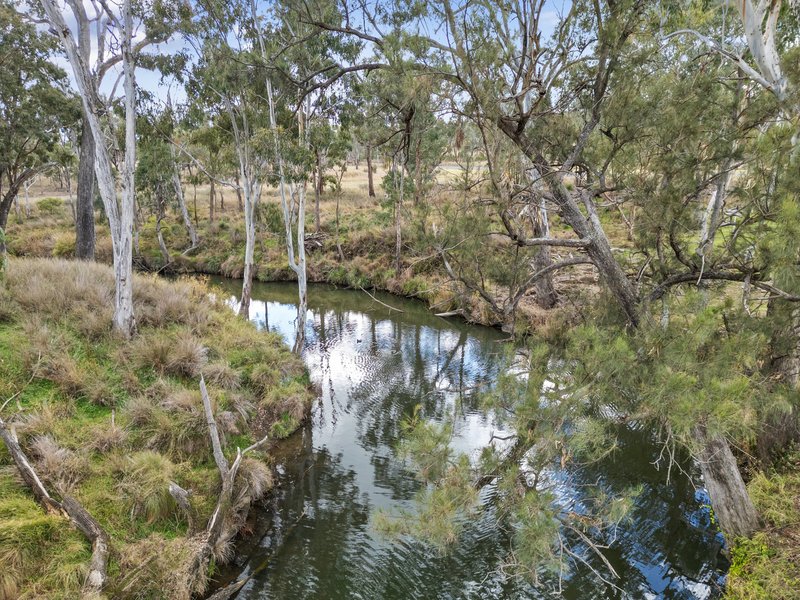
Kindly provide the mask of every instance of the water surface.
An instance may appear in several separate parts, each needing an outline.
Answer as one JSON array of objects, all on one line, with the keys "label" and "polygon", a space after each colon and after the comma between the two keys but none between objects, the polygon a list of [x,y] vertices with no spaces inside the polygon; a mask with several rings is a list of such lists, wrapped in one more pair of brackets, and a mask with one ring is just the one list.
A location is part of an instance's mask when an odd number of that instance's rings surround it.
[{"label": "water surface", "polygon": [[[254,533],[240,548],[240,570],[251,577],[236,599],[341,599],[640,598],[716,598],[727,565],[720,555],[721,539],[709,522],[705,492],[694,489],[686,475],[673,472],[668,486],[665,472],[653,466],[660,451],[643,431],[622,431],[619,452],[590,468],[554,474],[560,498],[578,501],[590,486],[599,485],[613,492],[639,483],[644,486],[629,521],[621,525],[605,555],[620,577],[612,578],[600,559],[584,549],[580,554],[588,564],[569,559],[562,577],[550,576],[533,585],[505,574],[511,546],[509,533],[497,523],[492,507],[492,488],[483,491],[484,509],[467,527],[460,541],[446,555],[417,539],[388,540],[370,525],[375,510],[414,509],[414,494],[421,488],[412,471],[395,456],[403,420],[420,404],[426,418],[454,423],[454,447],[475,456],[501,428],[480,408],[477,391],[491,385],[508,356],[508,344],[500,331],[433,316],[421,303],[378,293],[376,298],[404,312],[392,311],[361,292],[311,285],[304,357],[312,379],[322,393],[307,424],[275,451],[279,465],[279,490],[259,512]],[[250,317],[258,326],[280,332],[289,343],[295,338],[296,284],[254,284]],[[214,278],[235,303],[241,282]]]}]

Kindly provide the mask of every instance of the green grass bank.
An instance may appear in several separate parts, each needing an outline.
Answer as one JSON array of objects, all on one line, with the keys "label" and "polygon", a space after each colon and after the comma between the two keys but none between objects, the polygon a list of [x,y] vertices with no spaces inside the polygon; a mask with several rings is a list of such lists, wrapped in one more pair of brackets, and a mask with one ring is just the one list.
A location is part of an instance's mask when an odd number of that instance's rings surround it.
[{"label": "green grass bank", "polygon": [[[0,286],[0,416],[16,432],[22,448],[53,497],[67,493],[76,498],[101,525],[110,538],[109,580],[104,592],[108,598],[186,598],[185,578],[195,542],[189,526],[204,528],[220,495],[220,477],[214,460],[198,384],[201,373],[206,380],[223,446],[229,457],[269,432],[276,440],[295,430],[307,412],[311,397],[307,375],[301,360],[292,354],[277,335],[260,331],[238,317],[199,279],[169,281],[150,275],[137,275],[134,287],[138,334],[128,342],[112,334],[113,273],[106,265],[63,260],[10,258]],[[47,514],[24,485],[5,446],[0,447],[0,598],[79,598],[91,556],[91,544],[61,515]],[[258,451],[245,457],[236,480],[237,490],[255,500],[267,493],[272,485],[269,451]],[[168,491],[171,481],[190,491],[191,512],[182,511]],[[229,544],[216,549],[207,575],[213,576],[214,565],[231,557]]]}]

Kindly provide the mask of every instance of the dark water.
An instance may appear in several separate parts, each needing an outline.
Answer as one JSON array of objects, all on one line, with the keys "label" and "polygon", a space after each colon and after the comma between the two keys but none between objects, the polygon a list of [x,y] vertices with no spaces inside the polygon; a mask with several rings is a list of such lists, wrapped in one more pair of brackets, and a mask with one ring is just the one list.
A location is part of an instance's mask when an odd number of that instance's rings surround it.
[{"label": "dark water", "polygon": [[[503,573],[511,550],[509,535],[494,519],[491,487],[481,494],[485,507],[446,556],[417,539],[387,540],[370,525],[375,509],[414,509],[413,497],[420,486],[413,474],[395,455],[402,421],[421,403],[427,418],[454,422],[454,446],[474,456],[499,430],[492,417],[479,409],[476,394],[465,390],[482,388],[492,383],[509,351],[499,331],[433,316],[422,304],[382,294],[375,296],[404,312],[391,311],[363,293],[313,285],[309,291],[309,312],[304,357],[312,378],[322,391],[310,422],[277,450],[280,489],[257,518],[256,533],[241,548],[240,575],[251,577],[237,599],[321,599],[658,598],[716,598],[727,565],[720,555],[721,539],[710,524],[703,490],[695,490],[687,476],[674,471],[668,486],[665,472],[653,466],[660,450],[644,431],[622,431],[620,451],[587,469],[553,473],[560,499],[579,502],[589,486],[599,485],[612,492],[643,484],[630,520],[620,525],[605,555],[620,577],[614,578],[599,558],[578,543],[572,546],[590,566],[569,558],[559,587],[559,576],[547,576],[534,586]],[[295,284],[255,284],[250,317],[255,322],[293,341],[296,312]],[[235,301],[240,282],[215,280]]]}]

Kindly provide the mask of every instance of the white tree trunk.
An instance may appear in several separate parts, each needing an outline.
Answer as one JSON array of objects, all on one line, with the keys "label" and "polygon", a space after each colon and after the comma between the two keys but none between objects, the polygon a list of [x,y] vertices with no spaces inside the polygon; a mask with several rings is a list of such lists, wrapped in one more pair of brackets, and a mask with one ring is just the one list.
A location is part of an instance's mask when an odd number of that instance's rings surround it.
[{"label": "white tree trunk", "polygon": [[[305,180],[297,186],[296,192],[297,198],[297,249],[295,250],[292,230],[294,210],[289,207],[286,191],[286,181],[275,112],[274,94],[271,81],[268,77],[266,81],[269,108],[270,128],[272,133],[279,176],[279,188],[285,231],[289,266],[296,274],[298,281],[298,293],[299,299],[296,334],[293,351],[299,354],[304,344],[307,307],[307,283],[305,245],[305,220],[306,186]],[[258,37],[262,58],[267,59],[263,35],[257,17],[255,0],[251,0],[251,7],[253,22]],[[307,139],[304,120],[304,107],[299,107],[298,114],[300,144],[307,144]],[[296,193],[292,193],[293,199]]]},{"label": "white tree trunk", "polygon": [[244,266],[244,281],[239,310],[239,315],[248,318],[252,292],[252,285],[255,267],[254,262],[254,256],[256,228],[256,211],[261,190],[254,190],[252,180],[245,174],[242,168],[244,187],[244,202],[246,242]]},{"label": "white tree trunk", "polygon": [[190,238],[191,249],[198,247],[198,238],[197,233],[190,216],[187,207],[180,177],[179,167],[175,157],[174,145],[170,144],[170,151],[173,162],[173,169],[172,180],[184,225]]},{"label": "white tree trunk", "polygon": [[42,5],[54,32],[61,42],[74,74],[84,113],[95,141],[95,170],[99,190],[109,222],[112,241],[115,278],[115,302],[113,320],[114,329],[125,338],[130,337],[136,328],[133,310],[132,245],[135,193],[135,68],[132,47],[132,23],[131,0],[125,0],[122,9],[123,25],[115,15],[107,15],[110,21],[114,21],[120,28],[125,97],[125,156],[122,169],[122,199],[118,198],[115,178],[110,157],[109,144],[115,144],[115,135],[105,136],[100,118],[101,108],[92,73],[67,24],[56,0],[42,0]]}]

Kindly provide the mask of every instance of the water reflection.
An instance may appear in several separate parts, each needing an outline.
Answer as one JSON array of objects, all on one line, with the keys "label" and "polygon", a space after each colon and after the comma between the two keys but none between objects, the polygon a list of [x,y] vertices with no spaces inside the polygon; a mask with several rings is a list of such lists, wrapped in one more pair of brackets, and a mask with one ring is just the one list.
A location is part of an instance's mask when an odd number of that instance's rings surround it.
[{"label": "water reflection", "polygon": [[[421,403],[427,418],[453,421],[455,448],[475,456],[494,433],[503,433],[487,414],[478,409],[475,391],[492,383],[501,367],[506,349],[498,331],[434,317],[421,304],[383,295],[379,299],[404,311],[392,311],[362,293],[320,286],[310,289],[304,355],[311,377],[323,392],[306,427],[280,449],[280,489],[259,521],[258,545],[248,552],[244,571],[254,575],[237,598],[291,599],[384,598],[550,598],[560,586],[565,598],[706,598],[714,596],[725,566],[715,564],[721,542],[711,529],[702,494],[696,492],[685,475],[673,476],[669,485],[652,464],[659,452],[644,432],[621,430],[620,451],[580,471],[554,473],[562,499],[579,502],[590,486],[601,486],[612,492],[637,484],[644,485],[630,522],[619,527],[605,554],[620,577],[607,585],[592,572],[608,573],[599,559],[586,552],[587,565],[573,560],[562,582],[553,577],[534,587],[504,575],[502,569],[511,548],[508,532],[498,525],[491,508],[490,489],[484,492],[487,509],[477,517],[453,551],[444,556],[417,540],[386,541],[369,526],[374,509],[411,508],[419,483],[395,456],[402,421]],[[296,317],[296,290],[293,284],[256,284],[249,316],[260,326],[279,333],[291,345]],[[232,304],[239,284],[219,279],[216,283],[231,293]]]}]

